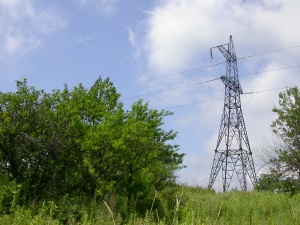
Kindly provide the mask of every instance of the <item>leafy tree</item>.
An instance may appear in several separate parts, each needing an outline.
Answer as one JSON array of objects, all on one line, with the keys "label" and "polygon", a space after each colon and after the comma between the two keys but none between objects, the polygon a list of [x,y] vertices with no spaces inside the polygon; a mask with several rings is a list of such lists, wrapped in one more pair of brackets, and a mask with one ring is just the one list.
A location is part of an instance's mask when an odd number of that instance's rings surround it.
[{"label": "leafy tree", "polygon": [[176,131],[165,131],[162,126],[164,117],[172,114],[168,112],[149,109],[149,106],[140,100],[133,104],[130,110],[125,112],[122,104],[119,100],[120,95],[109,78],[103,80],[99,77],[91,88],[87,89],[81,84],[70,90],[66,84],[63,90],[54,90],[49,94],[28,85],[26,79],[17,82],[17,92],[0,93],[0,181],[5,181],[16,184],[21,189],[20,198],[24,203],[28,202],[52,199],[57,199],[65,195],[103,198],[108,195],[115,194],[124,198],[129,206],[133,205],[137,196],[141,196],[139,202],[146,199],[150,194],[165,187],[174,181],[176,170],[181,168],[184,154],[178,153],[179,147],[172,143],[176,136]]},{"label": "leafy tree", "polygon": [[126,113],[121,136],[117,143],[117,148],[120,153],[122,173],[120,175],[119,179],[127,195],[128,201],[130,202],[132,198],[136,198],[139,193],[145,192],[151,190],[160,190],[169,182],[175,178],[174,172],[182,167],[181,165],[184,154],[178,154],[178,146],[171,143],[177,135],[173,130],[165,131],[162,127],[164,117],[172,114],[165,111],[150,110],[148,104],[143,104],[141,99],[133,104],[131,110]]},{"label": "leafy tree", "polygon": [[[45,173],[49,164],[47,162],[50,155],[47,151],[50,145],[49,140],[50,135],[47,135],[51,126],[49,122],[51,115],[47,111],[44,100],[47,101],[49,96],[42,91],[35,90],[34,87],[29,87],[26,80],[21,81],[17,81],[17,89],[16,93],[0,93],[0,100],[1,107],[0,118],[0,148],[1,172],[1,176],[5,176],[12,180],[21,183],[28,188],[28,192],[31,196],[36,195],[36,192],[47,179]],[[50,126],[45,126],[46,123]]]},{"label": "leafy tree", "polygon": [[150,108],[140,100],[133,104],[131,110],[126,112],[120,111],[115,111],[104,116],[103,122],[94,127],[87,135],[84,141],[83,149],[85,153],[85,165],[88,166],[90,174],[97,180],[97,191],[99,195],[114,192],[121,196],[126,196],[128,207],[136,204],[137,197],[140,204],[143,199],[147,201],[150,194],[152,194],[151,201],[153,200],[154,192],[163,188],[175,178],[174,172],[182,167],[182,161],[184,154],[178,153],[178,146],[169,143],[176,137],[176,133],[172,130],[168,131],[163,130],[162,126],[164,117],[172,114],[168,112],[148,109]]},{"label": "leafy tree", "polygon": [[[300,118],[300,93],[298,87],[293,87],[279,94],[279,105],[273,108],[273,112],[277,113],[278,117],[271,125],[274,133],[278,139],[276,141],[271,149],[273,150],[271,154],[268,154],[267,161],[270,167],[268,174],[263,174],[260,178],[257,187],[259,189],[267,189],[283,191],[295,192],[300,190]],[[270,185],[266,185],[268,182]]]},{"label": "leafy tree", "polygon": [[294,87],[289,89],[284,93],[280,93],[279,98],[279,107],[274,107],[273,110],[279,117],[273,122],[272,127],[275,134],[278,134],[286,145],[286,149],[280,149],[278,160],[281,166],[281,169],[285,175],[293,177],[300,179],[300,93],[298,87]]},{"label": "leafy tree", "polygon": [[90,90],[89,89],[86,93],[85,99],[82,99],[77,103],[85,105],[81,111],[81,119],[84,123],[86,130],[85,134],[80,137],[79,142],[81,146],[83,164],[93,180],[93,195],[96,194],[102,196],[107,192],[115,190],[116,176],[118,169],[119,162],[118,157],[118,153],[113,145],[113,143],[119,136],[120,127],[122,126],[124,114],[122,103],[118,102],[119,95],[116,91],[111,82],[107,79],[102,82],[99,78]]}]

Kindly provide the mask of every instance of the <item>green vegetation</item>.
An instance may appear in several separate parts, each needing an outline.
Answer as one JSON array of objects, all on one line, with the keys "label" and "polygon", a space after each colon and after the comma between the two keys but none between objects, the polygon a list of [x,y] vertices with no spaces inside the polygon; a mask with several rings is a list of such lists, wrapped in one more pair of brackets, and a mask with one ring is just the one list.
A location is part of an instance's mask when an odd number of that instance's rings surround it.
[{"label": "green vegetation", "polygon": [[91,88],[87,89],[81,84],[70,90],[67,86],[62,90],[53,90],[51,94],[28,86],[26,79],[22,81],[17,81],[17,92],[0,93],[0,180],[2,192],[2,213],[11,213],[12,206],[28,207],[48,201],[59,202],[64,198],[89,202],[93,199],[103,201],[108,196],[115,196],[118,205],[126,204],[120,212],[123,219],[128,217],[134,207],[137,195],[139,200],[139,213],[144,213],[146,208],[141,206],[151,202],[154,193],[174,184],[175,176],[175,171],[183,167],[182,162],[184,154],[180,154],[178,146],[173,141],[177,133],[171,130],[167,131],[162,128],[164,117],[171,115],[171,112],[149,109],[148,104],[139,100],[132,105],[130,110],[125,111],[113,84],[108,78],[103,80],[99,77]]},{"label": "green vegetation", "polygon": [[[283,193],[259,192],[258,191],[246,192],[232,191],[225,194],[215,192],[200,188],[184,187],[179,187],[167,188],[160,192],[156,192],[152,197],[152,201],[145,205],[136,198],[136,203],[130,215],[125,219],[122,215],[122,211],[127,211],[126,206],[119,201],[118,196],[106,196],[104,200],[97,200],[94,198],[89,201],[83,201],[83,199],[73,197],[65,196],[58,201],[48,201],[26,207],[21,207],[13,203],[19,193],[14,190],[7,190],[6,195],[10,195],[11,204],[10,213],[0,215],[0,224],[62,224],[133,224],[137,225],[142,224],[146,225],[151,224],[180,224],[193,225],[228,224],[232,225],[251,224],[259,225],[262,224],[299,224],[300,220],[300,194],[295,194],[292,197]],[[141,204],[147,208],[146,212],[142,215],[137,211]],[[2,191],[2,199],[4,194]]]},{"label": "green vegetation", "polygon": [[182,165],[184,154],[179,153],[179,146],[172,144],[177,134],[172,130],[167,131],[163,129],[164,119],[171,112],[154,110],[141,100],[134,103],[128,111],[124,110],[120,97],[110,80],[98,78],[91,88],[87,89],[81,84],[70,90],[67,86],[62,90],[54,90],[49,94],[28,85],[26,80],[17,81],[17,92],[0,93],[0,224],[138,224],[295,224],[299,224],[300,212],[299,173],[299,141],[298,137],[300,121],[299,107],[300,101],[298,89],[292,89],[280,95],[280,107],[273,109],[279,116],[272,126],[285,145],[278,145],[267,160],[270,166],[269,173],[261,175],[255,191],[249,192],[232,191],[226,194],[216,193],[211,190],[181,186],[177,186],[175,173]]},{"label": "green vegetation", "polygon": [[272,128],[276,138],[264,149],[263,148],[262,158],[267,167],[268,172],[260,176],[256,189],[261,190],[267,190],[279,192],[289,192],[290,194],[294,194],[300,191],[300,90],[296,87],[292,87],[279,94],[279,102],[278,106],[273,108],[273,112],[279,117],[272,123]]}]

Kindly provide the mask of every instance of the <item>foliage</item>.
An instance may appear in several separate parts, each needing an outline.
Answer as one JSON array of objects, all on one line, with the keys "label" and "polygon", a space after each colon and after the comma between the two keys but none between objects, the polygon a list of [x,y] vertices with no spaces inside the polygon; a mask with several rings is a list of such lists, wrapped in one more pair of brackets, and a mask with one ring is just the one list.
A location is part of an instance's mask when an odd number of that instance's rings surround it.
[{"label": "foliage", "polygon": [[277,139],[273,144],[271,153],[267,154],[267,164],[269,164],[269,172],[261,175],[256,188],[259,190],[268,190],[290,192],[293,194],[300,191],[300,92],[297,87],[293,87],[286,90],[286,91],[279,94],[279,105],[273,108],[273,112],[277,114],[277,119],[272,124],[273,131],[277,138]]},{"label": "foliage", "polygon": [[288,89],[284,92],[279,94],[279,107],[274,107],[273,110],[279,117],[273,122],[272,126],[274,133],[278,134],[287,145],[286,149],[280,149],[279,152],[278,158],[273,160],[279,163],[282,170],[284,174],[300,179],[300,116],[300,90],[296,87]]},{"label": "foliage", "polygon": [[[193,224],[197,225],[226,224],[299,224],[300,212],[300,194],[296,194],[291,197],[282,193],[261,192],[253,191],[249,192],[233,191],[224,194],[211,191],[203,188],[179,186],[177,187],[167,188],[160,192],[156,192],[152,197],[152,201],[147,206],[147,210],[141,217],[138,213],[132,212],[127,220],[122,219],[120,212],[114,205],[113,201],[101,201],[94,198],[90,201],[84,201],[82,199],[65,196],[58,201],[48,201],[28,208],[22,207],[17,207],[9,214],[0,215],[0,224],[88,224],[112,224],[116,225],[121,224],[138,224],[151,225],[158,224],[162,225],[169,224]],[[154,208],[155,203],[160,204],[160,207]]]},{"label": "foliage", "polygon": [[[133,104],[129,111],[124,111],[120,97],[109,78],[103,80],[99,77],[91,88],[87,89],[81,84],[70,90],[66,84],[63,90],[53,90],[51,94],[27,85],[27,80],[17,81],[17,92],[0,93],[0,180],[9,184],[15,184],[18,189],[18,204],[22,206],[39,204],[44,201],[58,201],[64,196],[75,198],[103,200],[115,195],[126,206],[122,216],[134,210],[136,198],[146,203],[150,201],[149,196],[173,182],[175,177],[174,172],[182,167],[183,154],[178,153],[179,149],[177,145],[170,144],[176,136],[176,131],[166,131],[162,128],[164,118],[172,113],[149,109],[149,105],[140,100]],[[12,194],[9,188],[2,195],[2,206],[8,207]],[[3,207],[2,212],[8,212]],[[140,207],[142,214],[144,209]]]}]

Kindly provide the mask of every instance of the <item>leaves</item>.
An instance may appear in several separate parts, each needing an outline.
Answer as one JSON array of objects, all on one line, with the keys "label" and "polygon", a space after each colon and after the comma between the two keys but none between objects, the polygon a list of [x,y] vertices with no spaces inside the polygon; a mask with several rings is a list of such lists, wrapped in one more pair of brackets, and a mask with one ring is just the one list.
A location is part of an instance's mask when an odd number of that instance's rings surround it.
[{"label": "leaves", "polygon": [[170,143],[176,138],[176,132],[162,129],[164,117],[172,114],[168,112],[149,109],[149,105],[140,100],[133,104],[131,110],[124,112],[122,103],[119,99],[119,95],[109,78],[102,80],[100,76],[89,89],[80,84],[70,90],[66,84],[63,90],[53,90],[51,94],[28,86],[26,79],[17,82],[17,91],[13,93],[0,93],[0,164],[1,176],[22,185],[22,195],[26,201],[34,201],[57,198],[66,194],[75,195],[97,196],[101,198],[110,193],[116,193],[127,198],[127,202],[131,205],[131,199],[139,193],[147,194],[164,187],[175,178],[174,172],[182,167],[183,154],[178,153],[179,147]]},{"label": "leaves", "polygon": [[271,126],[279,141],[274,142],[273,153],[268,159],[270,165],[269,173],[263,174],[259,180],[259,186],[262,187],[267,188],[266,183],[272,183],[269,188],[277,188],[278,190],[289,191],[294,190],[297,185],[299,190],[300,172],[300,93],[298,87],[294,87],[286,90],[286,91],[279,94],[279,105],[274,107],[273,110],[278,116]]}]

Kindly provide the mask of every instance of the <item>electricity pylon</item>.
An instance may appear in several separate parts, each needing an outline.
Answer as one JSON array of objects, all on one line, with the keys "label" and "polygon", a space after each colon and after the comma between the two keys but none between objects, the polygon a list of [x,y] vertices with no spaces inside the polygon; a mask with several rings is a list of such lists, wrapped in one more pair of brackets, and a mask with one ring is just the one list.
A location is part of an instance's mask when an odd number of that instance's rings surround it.
[{"label": "electricity pylon", "polygon": [[[223,113],[214,157],[208,188],[212,188],[213,185],[220,170],[222,167],[222,176],[223,192],[228,191],[234,172],[236,173],[242,190],[247,191],[247,174],[254,186],[256,182],[256,175],[252,155],[242,111],[240,96],[243,92],[239,81],[238,74],[237,59],[233,43],[232,36],[230,36],[228,44],[221,45],[211,48],[210,51],[212,57],[212,49],[217,48],[226,59],[226,76],[220,76],[225,86],[225,93]],[[223,146],[221,148],[221,142]]]}]

